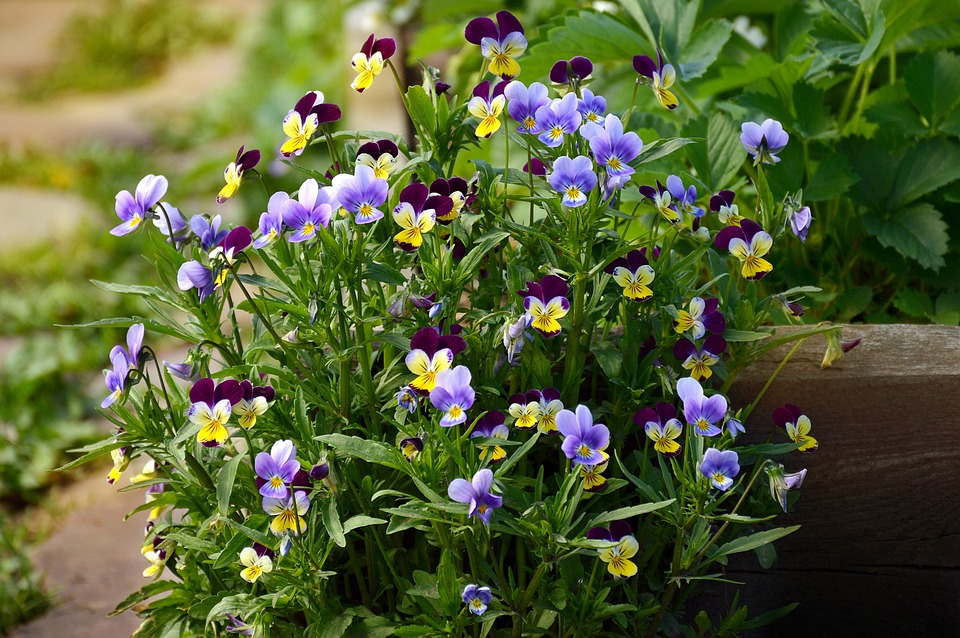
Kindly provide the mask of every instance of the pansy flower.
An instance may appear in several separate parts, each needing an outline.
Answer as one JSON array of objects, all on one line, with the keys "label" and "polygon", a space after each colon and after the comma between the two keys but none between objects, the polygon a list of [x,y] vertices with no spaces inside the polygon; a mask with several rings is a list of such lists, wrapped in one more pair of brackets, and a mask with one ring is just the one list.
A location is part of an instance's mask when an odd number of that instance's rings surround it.
[{"label": "pansy flower", "polygon": [[[470,434],[470,438],[501,439],[505,441],[509,438],[509,429],[505,424],[505,415],[499,411],[489,411],[478,420]],[[506,451],[498,445],[492,446],[484,444],[480,446],[480,460],[492,463],[498,463],[506,458]]]},{"label": "pansy flower", "polygon": [[492,600],[492,594],[489,587],[481,586],[474,584],[467,584],[462,591],[462,600],[467,605],[470,612],[480,616],[487,610],[488,606]]},{"label": "pansy flower", "polygon": [[639,544],[633,535],[630,525],[625,521],[614,521],[609,524],[609,529],[600,527],[591,528],[587,533],[587,539],[607,541],[612,544],[611,546],[598,550],[600,559],[607,564],[608,572],[616,578],[626,578],[636,575],[638,571],[637,565],[630,560],[639,551]]},{"label": "pansy flower", "polygon": [[736,417],[732,415],[728,415],[727,419],[725,422],[724,426],[726,430],[730,435],[731,439],[735,440],[739,434],[745,433],[745,428],[742,422]]},{"label": "pansy flower", "polygon": [[593,70],[593,64],[591,60],[583,56],[575,56],[569,60],[558,60],[551,68],[549,75],[552,85],[559,90],[569,89],[575,92],[577,88],[584,86],[589,83],[590,77]]},{"label": "pansy flower", "polygon": [[593,493],[601,491],[605,489],[607,485],[607,479],[601,474],[607,469],[609,456],[605,451],[601,451],[604,461],[595,465],[578,465],[584,491]]},{"label": "pansy flower", "polygon": [[253,169],[259,162],[261,158],[261,152],[255,149],[244,152],[244,146],[241,146],[237,153],[235,161],[230,163],[226,168],[224,173],[225,185],[219,192],[217,198],[217,202],[222,204],[236,193],[240,186],[243,179],[244,172]]},{"label": "pansy flower", "polygon": [[412,387],[408,385],[403,387],[398,391],[396,396],[399,407],[410,413],[416,412],[419,402],[418,395]]},{"label": "pansy flower", "polygon": [[678,212],[686,212],[697,218],[701,217],[705,214],[705,210],[696,206],[697,192],[696,188],[692,183],[689,187],[685,188],[681,179],[675,175],[669,175],[666,181],[666,185],[673,199],[673,205]]},{"label": "pansy flower", "polygon": [[420,437],[408,437],[403,439],[399,443],[399,447],[402,453],[407,460],[412,462],[415,457],[418,456],[423,449],[423,439]]},{"label": "pansy flower", "polygon": [[548,387],[538,392],[539,400],[539,412],[536,425],[539,432],[543,434],[557,434],[556,416],[564,409],[560,392],[556,388]]},{"label": "pansy flower", "polygon": [[711,335],[705,339],[700,347],[683,336],[676,343],[674,349],[674,355],[684,369],[688,370],[692,378],[698,381],[709,379],[712,375],[711,367],[719,362],[720,356],[726,349],[726,341],[720,335]]},{"label": "pansy flower", "polygon": [[468,516],[478,518],[488,527],[494,509],[501,507],[502,503],[502,497],[490,493],[493,485],[493,472],[489,469],[485,468],[476,472],[470,481],[462,478],[455,478],[448,487],[448,495],[452,500],[469,505]]},{"label": "pansy flower", "polygon": [[260,249],[272,243],[282,235],[284,229],[283,216],[283,209],[285,204],[290,198],[286,192],[280,191],[272,195],[269,199],[266,212],[261,213],[259,220],[258,228],[260,235],[252,244],[253,248]]},{"label": "pansy flower", "polygon": [[127,190],[120,191],[115,198],[115,210],[122,223],[111,229],[110,233],[115,236],[122,236],[135,231],[146,218],[148,213],[160,200],[167,191],[168,183],[165,177],[150,174],[142,178],[138,184],[133,195]]},{"label": "pansy flower", "polygon": [[465,422],[467,418],[466,411],[473,406],[475,398],[475,392],[471,385],[472,378],[469,368],[461,365],[454,368],[442,370],[435,375],[435,386],[430,392],[430,399],[435,409],[444,413],[438,424],[443,427],[449,427]]},{"label": "pansy flower", "polygon": [[765,470],[768,476],[769,482],[769,488],[771,496],[781,507],[785,513],[788,511],[787,494],[789,490],[800,488],[808,470],[803,469],[798,472],[792,473],[786,473],[783,465],[778,463],[767,465]]},{"label": "pansy flower", "polygon": [[430,194],[449,197],[454,205],[446,214],[437,213],[437,222],[446,225],[452,223],[460,214],[463,209],[470,206],[476,198],[476,186],[471,190],[466,180],[461,177],[454,176],[448,179],[440,178],[433,181],[430,186]]},{"label": "pansy flower", "polygon": [[548,182],[553,189],[562,196],[561,203],[568,207],[578,207],[586,203],[589,192],[596,186],[598,179],[593,170],[593,162],[587,156],[578,156],[572,159],[566,156],[561,156],[554,163],[553,170],[548,178]]},{"label": "pansy flower", "polygon": [[[339,489],[337,479],[332,467],[331,461],[324,456],[319,462],[312,467],[308,474],[309,479],[315,482],[319,482],[325,486],[332,494],[336,495]],[[297,485],[297,479],[295,479],[293,487],[296,491]]]},{"label": "pansy flower", "polygon": [[332,187],[327,186],[320,188],[316,179],[310,178],[302,183],[298,191],[297,199],[288,199],[280,206],[284,225],[294,231],[289,238],[289,242],[296,243],[314,239],[320,227],[326,228],[329,224],[333,211],[339,208],[336,190]]},{"label": "pansy flower", "polygon": [[640,250],[632,250],[624,257],[618,258],[605,267],[605,272],[612,274],[615,282],[623,288],[623,294],[626,298],[638,302],[649,300],[654,295],[650,286],[655,277],[655,271],[649,264],[645,254]]},{"label": "pansy flower", "polygon": [[663,456],[672,457],[678,455],[681,450],[681,445],[677,440],[682,433],[682,425],[677,417],[677,413],[674,405],[664,402],[658,402],[654,408],[644,408],[634,414],[633,419],[634,423],[643,428],[646,435],[654,444],[654,449]]},{"label": "pansy flower", "polygon": [[252,232],[242,225],[229,232],[209,254],[209,259],[213,265],[213,269],[216,274],[214,278],[214,288],[219,287],[223,285],[239,254],[251,245]]},{"label": "pansy flower", "polygon": [[802,414],[800,408],[793,404],[789,403],[773,411],[773,422],[785,429],[790,439],[796,443],[802,443],[799,451],[807,451],[816,449],[820,443],[810,435],[811,427],[811,422],[808,416]]},{"label": "pansy flower", "polygon": [[727,250],[741,262],[741,275],[748,280],[759,280],[772,271],[773,265],[763,257],[769,252],[773,242],[772,238],[759,224],[752,220],[743,218],[738,226],[727,226],[718,233],[714,241],[715,246],[722,250]]},{"label": "pansy flower", "polygon": [[361,93],[372,85],[374,78],[382,72],[385,64],[396,52],[396,42],[391,38],[375,38],[375,34],[371,34],[362,46],[361,51],[355,54],[351,60],[351,65],[358,75],[351,84],[351,88]]},{"label": "pansy flower", "polygon": [[131,459],[128,453],[130,448],[124,446],[111,451],[111,458],[113,465],[107,476],[106,482],[111,485],[115,484],[122,474],[129,466]]},{"label": "pansy flower", "polygon": [[185,241],[189,233],[189,223],[179,209],[166,202],[160,202],[155,215],[153,217],[153,224],[163,235],[168,237],[168,242],[172,243]]},{"label": "pansy flower", "polygon": [[669,90],[676,81],[676,71],[672,65],[663,63],[661,55],[657,50],[657,60],[656,64],[649,56],[638,55],[633,58],[633,67],[638,74],[647,78],[657,100],[662,107],[669,110],[675,109],[679,103],[677,97]]},{"label": "pansy flower", "polygon": [[189,224],[191,232],[199,239],[202,250],[208,252],[215,246],[225,238],[229,231],[225,228],[221,228],[222,219],[220,215],[216,215],[209,219],[204,215],[195,215],[190,218]]},{"label": "pansy flower", "polygon": [[450,197],[438,195],[430,195],[428,187],[421,183],[411,183],[403,189],[400,195],[398,204],[393,211],[393,219],[403,230],[394,236],[394,243],[403,250],[409,252],[415,251],[422,245],[424,233],[429,232],[435,225],[437,215],[448,214],[453,207],[453,202]]},{"label": "pansy flower", "polygon": [[589,123],[593,123],[598,124],[604,121],[604,113],[606,109],[606,100],[603,96],[595,95],[590,89],[582,89],[582,97],[578,103],[578,111],[581,114],[584,126]]},{"label": "pansy flower", "polygon": [[155,536],[152,540],[144,544],[141,549],[141,555],[152,564],[143,571],[142,575],[147,578],[152,578],[157,577],[163,572],[168,560],[174,556],[170,546],[172,542],[159,536]]},{"label": "pansy flower", "polygon": [[123,356],[127,363],[126,370],[137,370],[140,366],[139,356],[142,348],[144,332],[144,324],[140,323],[136,323],[131,325],[128,329],[126,337],[127,349],[119,344],[110,350],[109,359],[113,362],[115,355],[119,354]]},{"label": "pansy flower", "polygon": [[229,633],[233,633],[246,636],[253,636],[255,627],[251,624],[247,623],[240,618],[227,613],[226,616],[229,623],[224,629]]},{"label": "pansy flower", "polygon": [[713,486],[722,491],[729,489],[733,484],[733,480],[738,474],[740,469],[737,451],[729,450],[722,451],[711,447],[705,451],[704,456],[699,468],[702,475],[708,479]]},{"label": "pansy flower", "polygon": [[506,99],[503,94],[507,83],[503,82],[498,83],[493,89],[493,95],[490,94],[490,82],[486,80],[476,86],[473,91],[473,96],[467,106],[469,113],[480,120],[475,133],[477,137],[488,138],[500,128],[500,116],[504,109]]},{"label": "pansy flower", "polygon": [[286,499],[290,492],[290,486],[301,467],[299,462],[296,458],[296,448],[291,440],[279,440],[274,443],[270,452],[260,452],[255,459],[254,465],[257,476],[265,482],[259,489],[260,495],[280,499]]},{"label": "pansy flower", "polygon": [[804,206],[798,210],[788,210],[788,218],[793,234],[805,243],[806,239],[812,219],[810,208],[808,206]]},{"label": "pansy flower", "polygon": [[784,130],[780,122],[772,119],[766,119],[759,125],[753,122],[742,123],[740,140],[743,146],[754,159],[754,165],[779,163],[780,159],[777,155],[786,145],[789,140],[789,136]]},{"label": "pansy flower", "polygon": [[682,217],[674,205],[672,196],[669,190],[661,184],[658,179],[655,187],[644,185],[640,185],[639,190],[640,194],[650,201],[659,214],[669,223],[674,226],[679,225],[682,221]]},{"label": "pansy flower", "polygon": [[479,45],[484,58],[488,60],[490,73],[502,77],[516,77],[520,72],[520,67],[515,58],[522,54],[528,45],[524,35],[524,30],[518,19],[508,11],[500,11],[496,14],[497,22],[487,17],[481,17],[471,20],[465,28],[465,39],[472,44]]},{"label": "pansy flower", "polygon": [[466,342],[458,335],[441,335],[438,329],[433,327],[426,327],[418,331],[411,339],[411,351],[406,355],[405,363],[410,371],[417,376],[409,385],[421,395],[428,395],[436,385],[436,374],[451,367],[454,356],[466,348]]},{"label": "pansy flower", "polygon": [[377,208],[387,200],[389,188],[388,182],[384,179],[377,178],[373,168],[362,164],[357,164],[353,175],[344,173],[334,176],[331,184],[336,191],[336,196],[339,203],[344,209],[355,214],[355,224],[367,224],[375,222],[383,217],[384,213]]},{"label": "pansy flower", "polygon": [[577,96],[573,93],[569,93],[562,98],[555,99],[537,109],[535,113],[535,120],[540,131],[538,139],[550,148],[556,148],[563,143],[565,135],[570,135],[578,130],[582,122],[582,117],[578,109],[579,102]]},{"label": "pansy flower", "polygon": [[677,383],[677,394],[683,402],[683,413],[687,424],[691,426],[698,435],[711,437],[721,433],[719,424],[725,417],[727,410],[727,400],[723,395],[717,394],[710,397],[705,397],[702,387],[698,381],[689,377],[680,379]]},{"label": "pansy flower", "polygon": [[522,133],[531,134],[539,134],[542,128],[537,124],[536,114],[538,109],[550,103],[547,87],[541,83],[535,82],[528,87],[518,80],[507,83],[503,93],[507,101],[507,112],[519,125],[517,130]]},{"label": "pansy flower", "polygon": [[322,92],[312,91],[304,95],[288,113],[283,121],[282,127],[285,134],[289,138],[281,147],[280,152],[284,157],[298,156],[302,153],[321,124],[329,123],[339,120],[341,116],[341,110],[337,105],[324,103],[324,96]]},{"label": "pansy flower", "polygon": [[540,416],[540,401],[541,393],[536,390],[531,390],[524,394],[517,394],[510,397],[508,412],[515,420],[513,426],[519,429],[531,429],[535,427]]},{"label": "pansy flower", "polygon": [[271,386],[253,386],[251,382],[243,379],[240,383],[242,397],[233,408],[233,414],[237,415],[240,426],[249,431],[256,423],[257,417],[264,414],[275,397],[275,389]]},{"label": "pansy flower", "polygon": [[718,310],[720,300],[716,298],[709,298],[693,297],[688,304],[688,310],[678,310],[674,324],[674,328],[676,332],[681,334],[689,332],[693,339],[698,340],[708,331],[714,334],[720,334],[724,332],[726,327],[726,320],[723,314]]},{"label": "pansy flower", "polygon": [[594,424],[591,411],[585,405],[578,405],[575,413],[569,410],[561,410],[556,417],[557,428],[564,438],[561,448],[567,458],[571,459],[573,464],[586,465],[597,465],[605,460],[602,452],[609,443],[609,430],[604,424]]},{"label": "pansy flower", "polygon": [[603,166],[609,176],[625,176],[635,173],[634,169],[629,165],[641,152],[643,145],[638,135],[632,132],[624,133],[622,123],[618,117],[609,113],[603,121],[603,125],[591,122],[585,123],[581,129],[581,134],[589,141],[591,150],[598,165]]},{"label": "pansy flower", "polygon": [[531,326],[546,338],[552,338],[560,334],[561,327],[558,320],[564,317],[569,312],[570,304],[566,296],[568,289],[567,282],[555,275],[547,275],[538,282],[528,282],[526,290],[516,291],[524,299],[523,305],[528,315],[533,318]]},{"label": "pansy flower", "polygon": [[527,330],[530,326],[532,322],[532,317],[527,314],[525,314],[515,321],[508,320],[503,329],[503,344],[506,351],[507,363],[514,366],[516,357],[521,351],[526,340],[532,341],[532,334]]},{"label": "pansy flower", "polygon": [[197,441],[208,447],[221,446],[226,440],[228,435],[226,424],[231,415],[233,406],[241,400],[242,392],[239,382],[229,379],[216,384],[211,378],[203,378],[191,387],[189,395],[192,403],[187,414],[189,420],[193,423],[202,426],[197,435]]},{"label": "pansy flower", "polygon": [[710,198],[709,204],[710,210],[717,213],[721,222],[725,224],[740,226],[740,221],[744,218],[739,213],[738,206],[733,203],[735,196],[735,192],[728,190],[722,190]]},{"label": "pansy flower", "polygon": [[247,547],[240,551],[240,559],[241,563],[244,567],[240,574],[241,578],[250,583],[255,583],[263,574],[270,573],[273,568],[273,562],[271,557],[267,553],[259,554],[254,547]]},{"label": "pansy flower", "polygon": [[386,139],[382,139],[375,142],[371,141],[361,145],[357,152],[356,163],[370,166],[374,171],[375,178],[386,179],[396,168],[398,163],[399,149],[393,141]]},{"label": "pansy flower", "polygon": [[270,525],[271,532],[277,536],[289,534],[295,536],[305,532],[307,528],[306,520],[302,517],[309,510],[310,502],[308,495],[303,491],[295,490],[286,498],[263,497],[262,502],[262,509],[269,515],[274,517]]}]

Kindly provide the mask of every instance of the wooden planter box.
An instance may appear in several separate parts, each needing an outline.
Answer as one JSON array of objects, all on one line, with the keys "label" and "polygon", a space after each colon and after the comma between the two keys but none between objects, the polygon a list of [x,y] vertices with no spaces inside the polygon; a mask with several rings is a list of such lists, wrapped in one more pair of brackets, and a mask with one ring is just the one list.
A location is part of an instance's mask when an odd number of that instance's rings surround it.
[{"label": "wooden planter box", "polygon": [[[748,433],[764,439],[774,426],[770,417],[774,409],[788,402],[797,404],[812,420],[812,434],[821,444],[815,452],[793,454],[785,464],[787,471],[808,470],[801,497],[788,515],[776,519],[782,525],[802,524],[801,530],[775,543],[779,559],[771,570],[762,570],[751,553],[729,568],[727,576],[746,583],[740,597],[754,615],[794,601],[801,605],[781,621],[752,635],[778,638],[847,635],[900,636],[960,636],[960,328],[937,326],[877,325],[844,327],[844,339],[862,337],[862,344],[828,369],[819,368],[826,341],[820,336],[809,338],[782,371],[748,421]],[[748,405],[790,348],[783,347],[741,375],[731,393],[732,406]],[[708,596],[707,607],[719,608],[723,598],[731,599],[733,590],[717,589]]]}]

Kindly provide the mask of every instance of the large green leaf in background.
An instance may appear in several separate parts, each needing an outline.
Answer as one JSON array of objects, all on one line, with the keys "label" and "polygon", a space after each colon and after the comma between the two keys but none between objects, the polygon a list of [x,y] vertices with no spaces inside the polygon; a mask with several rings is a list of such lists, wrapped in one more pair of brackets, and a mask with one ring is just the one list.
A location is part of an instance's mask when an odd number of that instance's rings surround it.
[{"label": "large green leaf in background", "polygon": [[686,147],[687,155],[697,172],[698,176],[713,194],[729,185],[734,176],[745,160],[746,154],[739,140],[740,131],[729,115],[720,111],[716,111],[709,115],[704,114],[685,123],[682,132],[685,137],[704,138],[703,142],[691,145]]},{"label": "large green leaf in background", "polygon": [[944,257],[947,251],[948,227],[941,215],[932,205],[923,203],[903,210],[891,219],[883,219],[873,212],[865,213],[863,219],[869,232],[877,238],[883,246],[895,248],[902,255],[916,261],[925,268],[937,270],[945,266]]},{"label": "large green leaf in background", "polygon": [[947,51],[921,53],[914,58],[905,71],[904,80],[910,99],[932,130],[936,130],[940,122],[960,101],[960,56]]},{"label": "large green leaf in background", "polygon": [[823,4],[829,13],[816,20],[812,34],[817,41],[817,49],[822,55],[847,65],[856,66],[870,59],[877,50],[884,34],[886,21],[880,6],[880,0],[824,0]]}]

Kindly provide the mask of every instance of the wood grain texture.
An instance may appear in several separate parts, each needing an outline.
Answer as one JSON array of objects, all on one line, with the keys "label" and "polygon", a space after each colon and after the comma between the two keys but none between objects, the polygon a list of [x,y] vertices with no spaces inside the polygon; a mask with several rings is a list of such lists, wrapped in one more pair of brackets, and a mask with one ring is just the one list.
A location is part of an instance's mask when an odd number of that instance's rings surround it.
[{"label": "wood grain texture", "polygon": [[[826,342],[821,336],[808,339],[785,367],[747,422],[749,438],[787,440],[770,419],[774,409],[788,402],[798,405],[812,421],[812,434],[820,443],[819,450],[794,454],[784,463],[788,471],[808,470],[801,497],[778,524],[802,524],[801,530],[776,543],[778,562],[772,570],[761,570],[751,554],[731,565],[728,575],[748,583],[740,594],[755,615],[793,601],[801,604],[790,616],[755,636],[809,636],[854,635],[893,636],[960,636],[960,328],[937,326],[882,325],[844,327],[844,339],[863,337],[862,344],[825,371],[819,368]],[[778,349],[743,373],[730,393],[733,407],[749,404],[790,347]],[[716,590],[706,599],[715,610],[726,592]]]}]

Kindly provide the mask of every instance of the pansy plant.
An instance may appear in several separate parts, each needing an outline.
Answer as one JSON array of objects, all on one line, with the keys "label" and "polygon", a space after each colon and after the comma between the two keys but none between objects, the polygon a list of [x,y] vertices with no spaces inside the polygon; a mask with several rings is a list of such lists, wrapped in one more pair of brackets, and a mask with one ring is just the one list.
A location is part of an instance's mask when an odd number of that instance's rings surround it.
[{"label": "pansy plant", "polygon": [[676,81],[676,69],[670,64],[664,64],[661,55],[658,49],[656,63],[647,55],[638,55],[633,58],[633,66],[636,72],[647,80],[660,106],[668,110],[674,110],[679,103],[674,93],[669,90]]},{"label": "pansy plant", "polygon": [[583,405],[578,405],[575,413],[565,409],[560,411],[556,418],[557,428],[564,438],[561,448],[566,457],[571,460],[573,464],[586,465],[597,465],[605,461],[602,451],[609,445],[609,429],[603,424],[595,424],[590,409]]},{"label": "pansy plant", "polygon": [[504,93],[506,82],[500,82],[494,88],[491,96],[490,82],[485,80],[474,88],[472,98],[467,105],[468,112],[479,120],[475,133],[478,138],[488,138],[498,131],[501,125],[500,118],[506,103]]},{"label": "pansy plant", "polygon": [[452,364],[454,356],[465,349],[467,343],[457,335],[441,335],[438,329],[431,327],[427,327],[420,330],[411,338],[410,351],[404,360],[409,371],[418,376],[409,384],[420,395],[429,395],[436,385],[436,377],[438,373],[449,368]]},{"label": "pansy plant", "polygon": [[464,587],[461,596],[462,600],[467,606],[470,612],[480,617],[487,609],[492,600],[492,594],[490,588],[485,586],[479,586],[475,584],[469,584]]},{"label": "pansy plant", "polygon": [[472,378],[470,370],[465,366],[460,365],[454,368],[442,370],[436,374],[434,387],[430,392],[430,400],[435,409],[443,413],[438,425],[445,427],[449,427],[463,423],[467,420],[467,412],[472,406],[475,400],[475,392],[471,385]]},{"label": "pansy plant", "polygon": [[580,88],[585,86],[589,83],[594,66],[591,60],[583,56],[575,56],[568,60],[558,60],[551,68],[549,75],[552,85],[561,93],[567,90],[576,93]]},{"label": "pansy plant", "polygon": [[488,17],[481,17],[471,20],[465,28],[465,39],[472,44],[481,46],[481,55],[489,62],[489,71],[497,76],[513,78],[520,74],[520,67],[516,59],[526,50],[527,44],[523,28],[518,19],[508,11],[499,11],[496,15],[496,23]]},{"label": "pansy plant", "polygon": [[680,338],[676,343],[674,349],[674,355],[681,364],[683,368],[689,371],[691,377],[697,381],[703,381],[710,378],[713,373],[711,367],[717,364],[720,360],[720,355],[726,350],[727,344],[721,335],[709,335],[699,347],[695,343],[684,337]]},{"label": "pansy plant", "polygon": [[280,148],[280,152],[284,157],[299,156],[309,143],[321,124],[329,123],[339,120],[341,116],[340,108],[336,105],[324,103],[324,96],[322,92],[312,91],[304,95],[288,113],[284,119],[282,125],[283,132],[288,138]]},{"label": "pansy plant", "polygon": [[384,217],[384,213],[378,208],[387,200],[389,185],[385,179],[377,178],[374,169],[364,164],[359,164],[355,166],[353,175],[347,173],[336,175],[332,180],[332,185],[336,192],[338,203],[346,210],[355,214],[355,223],[360,225],[373,223]]},{"label": "pansy plant", "polygon": [[115,208],[117,216],[121,219],[122,223],[111,229],[110,233],[116,236],[122,236],[137,230],[150,213],[151,209],[158,204],[160,200],[167,191],[168,183],[165,177],[151,174],[142,178],[138,184],[133,195],[125,189],[116,195]]},{"label": "pansy plant", "polygon": [[596,186],[598,179],[593,166],[593,162],[587,156],[579,156],[572,158],[565,156],[561,156],[554,163],[553,170],[548,177],[548,181],[553,190],[561,195],[561,203],[565,206],[574,208],[581,206],[587,202],[588,194]]},{"label": "pansy plant", "polygon": [[643,147],[643,143],[637,134],[632,132],[624,133],[623,125],[619,118],[612,114],[608,114],[603,121],[602,125],[592,122],[585,123],[580,131],[582,136],[588,140],[595,160],[599,166],[603,166],[609,176],[627,176],[634,173],[634,169],[629,163],[639,155]]},{"label": "pansy plant", "polygon": [[676,388],[678,395],[683,403],[683,412],[686,423],[692,427],[694,432],[702,436],[711,437],[722,433],[719,425],[726,416],[727,408],[727,400],[723,395],[717,394],[706,398],[702,387],[698,381],[689,377],[678,380]]},{"label": "pansy plant", "polygon": [[656,186],[642,185],[639,188],[640,194],[646,198],[654,207],[663,219],[673,226],[677,226],[681,224],[683,217],[677,210],[672,197],[671,192],[657,180]]},{"label": "pansy plant", "polygon": [[453,207],[453,201],[450,197],[439,195],[430,195],[428,187],[421,183],[411,183],[403,189],[400,195],[400,200],[393,212],[394,221],[403,229],[393,237],[394,242],[398,247],[407,252],[416,251],[423,244],[423,235],[434,228],[438,215],[447,215]]},{"label": "pansy plant", "polygon": [[271,386],[254,386],[249,380],[244,380],[240,382],[242,397],[233,407],[233,412],[238,418],[239,424],[246,430],[251,429],[257,423],[257,418],[265,413],[275,398],[275,389]]},{"label": "pansy plant", "polygon": [[531,390],[526,393],[514,395],[509,399],[509,405],[508,412],[514,419],[514,427],[521,429],[531,429],[535,427],[540,416],[540,401],[541,393],[536,390]]},{"label": "pansy plant", "polygon": [[536,116],[537,110],[550,103],[547,87],[541,83],[537,82],[531,83],[528,87],[518,80],[514,80],[507,84],[504,89],[503,94],[507,101],[507,111],[511,118],[518,123],[518,131],[527,134],[539,134],[543,128],[537,122]]},{"label": "pansy plant", "polygon": [[263,485],[258,489],[261,496],[284,499],[290,495],[290,487],[301,467],[296,458],[296,448],[291,440],[279,440],[274,443],[269,453],[261,452],[256,456],[254,465],[257,476],[263,480]]},{"label": "pansy plant", "polygon": [[489,526],[494,509],[501,507],[503,498],[490,492],[493,486],[493,472],[489,469],[485,468],[476,472],[470,481],[462,478],[456,478],[448,485],[448,495],[452,500],[469,505],[468,516],[479,518],[484,525]]},{"label": "pansy plant", "polygon": [[376,141],[366,142],[358,148],[356,162],[373,168],[375,178],[386,179],[394,172],[398,164],[399,149],[393,141],[386,139]]},{"label": "pansy plant", "polygon": [[444,213],[442,207],[437,210],[437,222],[444,225],[449,225],[459,216],[465,207],[469,207],[476,198],[476,189],[475,184],[472,191],[465,178],[455,176],[448,179],[440,178],[433,181],[430,186],[430,195],[449,197],[452,203],[450,210]]},{"label": "pansy plant", "polygon": [[734,483],[733,479],[737,476],[740,470],[738,454],[733,450],[721,450],[711,447],[705,451],[704,456],[699,468],[702,475],[716,488],[722,491],[728,490]]},{"label": "pansy plant", "polygon": [[740,138],[741,143],[747,151],[754,159],[754,165],[779,163],[780,159],[777,154],[786,146],[789,140],[789,134],[785,132],[780,122],[772,119],[766,119],[759,125],[753,122],[746,122],[741,125],[742,132]]},{"label": "pansy plant", "polygon": [[555,99],[537,109],[535,116],[535,121],[540,130],[538,139],[548,147],[555,148],[562,144],[566,135],[570,135],[578,130],[582,122],[582,117],[578,109],[579,102],[577,96],[573,93],[569,93],[562,98]]},{"label": "pansy plant", "polygon": [[265,513],[274,517],[270,525],[270,530],[275,536],[288,535],[298,536],[307,530],[307,522],[303,517],[308,511],[310,507],[310,499],[304,491],[294,489],[286,498],[262,497],[262,507]]},{"label": "pansy plant", "polygon": [[[499,439],[506,441],[509,437],[509,429],[505,424],[505,415],[499,411],[489,411],[479,419],[470,434],[470,438]],[[480,460],[492,463],[498,463],[506,458],[506,452],[503,447],[498,445],[480,444]]]},{"label": "pansy plant", "polygon": [[340,207],[335,189],[327,186],[321,188],[315,178],[309,178],[302,183],[297,194],[297,199],[286,199],[280,206],[283,224],[294,232],[289,237],[290,242],[294,243],[308,241],[314,239],[320,228],[325,228],[329,225],[333,211]]},{"label": "pansy plant", "polygon": [[689,302],[686,310],[676,311],[674,325],[674,330],[679,334],[689,333],[692,338],[697,340],[703,337],[708,331],[714,334],[722,334],[726,328],[726,320],[724,316],[719,310],[719,298],[704,298],[694,296]]},{"label": "pansy plant", "polygon": [[271,244],[281,236],[284,230],[283,213],[284,204],[290,199],[286,192],[280,191],[271,196],[268,202],[266,212],[261,213],[258,225],[260,236],[252,242],[253,249],[261,249]]},{"label": "pansy plant", "polygon": [[229,379],[216,384],[211,378],[203,378],[192,386],[189,393],[191,404],[187,414],[188,418],[192,423],[201,426],[197,434],[196,440],[204,446],[213,447],[221,445],[225,442],[229,435],[226,425],[232,413],[232,407],[242,399],[242,392],[239,382]]},{"label": "pansy plant", "polygon": [[608,572],[616,578],[626,578],[636,575],[638,571],[637,565],[630,560],[639,551],[639,544],[633,535],[630,525],[624,521],[612,521],[608,528],[594,527],[587,531],[587,539],[606,541],[611,545],[598,550],[599,557],[607,566]]},{"label": "pansy plant", "polygon": [[743,217],[739,213],[738,206],[734,203],[735,193],[729,190],[722,190],[710,198],[709,203],[709,209],[717,214],[719,219],[723,224],[739,226]]}]

